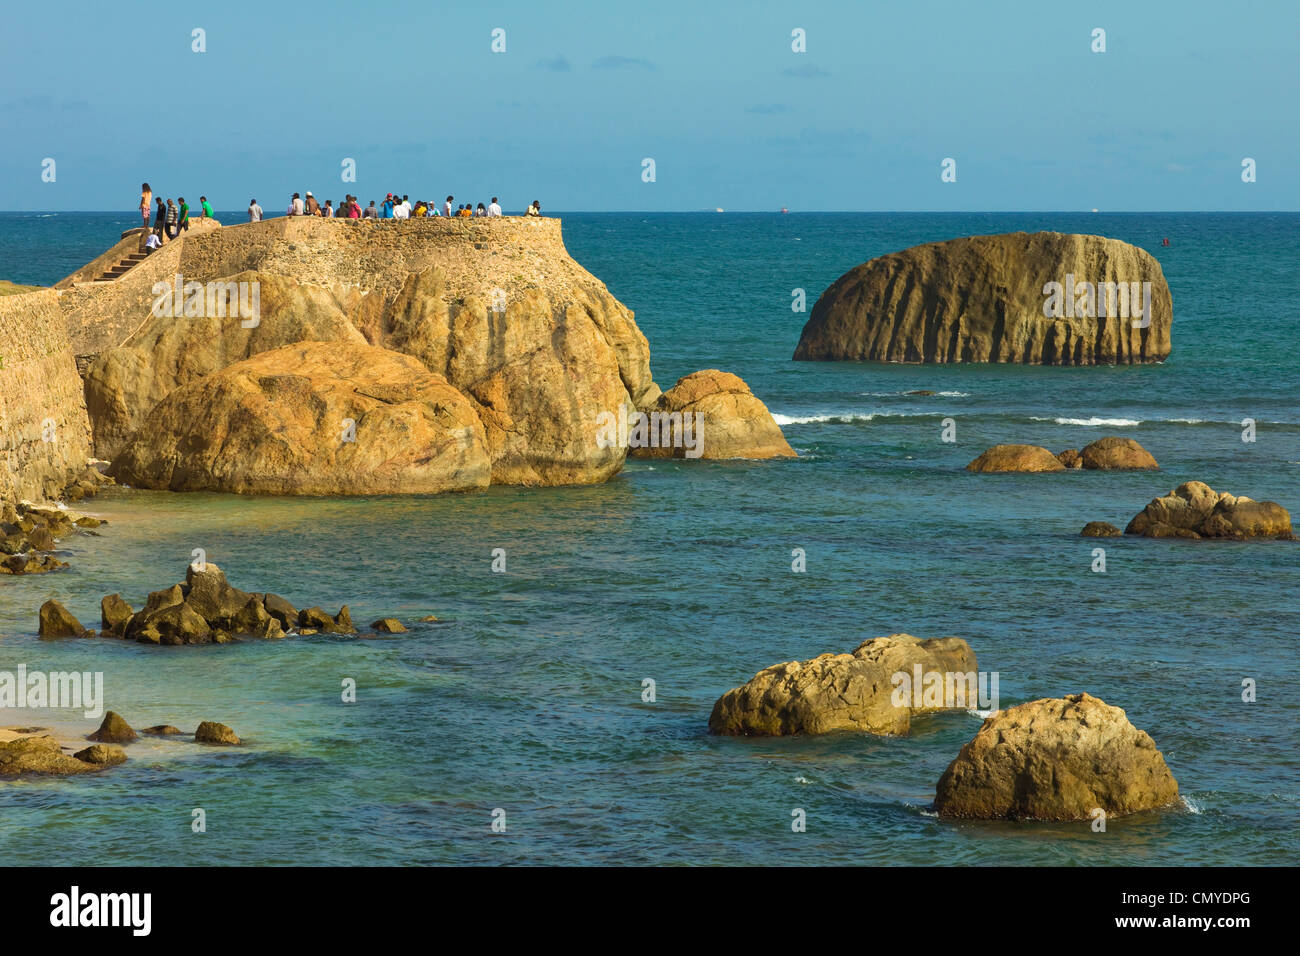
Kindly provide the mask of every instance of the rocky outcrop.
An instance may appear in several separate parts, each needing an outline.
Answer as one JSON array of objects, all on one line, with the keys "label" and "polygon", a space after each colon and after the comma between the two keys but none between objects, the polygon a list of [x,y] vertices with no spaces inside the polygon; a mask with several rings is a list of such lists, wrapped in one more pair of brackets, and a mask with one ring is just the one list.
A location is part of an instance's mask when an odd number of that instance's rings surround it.
[{"label": "rocky outcrop", "polygon": [[995,445],[984,452],[966,466],[966,470],[979,473],[1006,472],[1049,472],[1065,470],[1065,466],[1047,449],[1039,446],[1016,444]]},{"label": "rocky outcrop", "polygon": [[[874,259],[845,273],[818,298],[795,352],[795,360],[871,360],[922,363],[987,362],[1065,365],[1137,364],[1162,361],[1171,351],[1172,298],[1158,261],[1142,249],[1112,238],[1043,232],[969,237],[921,245]],[[1142,283],[1150,283],[1150,323],[1128,306],[1133,282],[1142,300]]]},{"label": "rocky outcrop", "polygon": [[1080,452],[1076,449],[1066,449],[1056,455],[1058,460],[1065,469],[1079,469],[1083,467],[1083,460]]},{"label": "rocky outcrop", "polygon": [[1151,454],[1133,439],[1114,436],[1110,436],[1098,440],[1086,446],[1080,454],[1081,466],[1087,469],[1110,470],[1137,470],[1158,469],[1159,465]]},{"label": "rocky outcrop", "polygon": [[1256,501],[1248,497],[1216,492],[1203,482],[1191,481],[1179,486],[1167,495],[1154,499],[1128,523],[1124,533],[1156,538],[1169,537],[1224,539],[1241,540],[1258,537],[1290,539],[1294,538],[1289,511],[1273,501]]},{"label": "rocky outcrop", "polygon": [[407,632],[407,628],[396,619],[392,618],[384,618],[372,622],[370,626],[373,630],[379,633],[384,633],[395,634]]},{"label": "rocky outcrop", "polygon": [[53,499],[85,470],[90,450],[90,428],[82,389],[56,291],[47,289],[29,293],[0,296],[0,500]]},{"label": "rocky outcrop", "polygon": [[646,436],[654,443],[633,445],[628,454],[644,458],[764,459],[796,456],[766,406],[754,396],[745,382],[733,374],[712,369],[695,372],[682,378],[646,411]]},{"label": "rocky outcrop", "polygon": [[303,343],[259,354],[172,392],[155,407],[112,465],[111,472],[120,482],[141,487],[179,491],[208,490],[240,493],[301,495],[431,493],[480,489],[488,485],[491,469],[483,428],[471,404],[444,380],[408,356],[372,346],[335,343]]},{"label": "rocky outcrop", "polygon": [[[923,676],[936,671],[955,683],[955,675],[975,674],[976,658],[966,642],[957,638],[919,639],[905,633],[865,641],[851,654],[823,654],[811,660],[786,662],[761,670],[749,682],[724,694],[715,704],[709,719],[709,730],[715,734],[765,736],[826,733],[842,729],[878,734],[908,734],[913,715],[945,708],[918,706],[912,693],[895,698],[896,689],[902,685],[895,675],[904,674],[910,683],[918,667]],[[962,705],[975,707],[975,700]]]},{"label": "rocky outcrop", "polygon": [[[627,309],[566,253],[556,219],[363,221],[281,218],[191,235],[167,246],[111,283],[62,282],[61,304],[78,353],[87,356],[87,388],[99,454],[117,457],[136,432],[149,432],[148,415],[164,398],[259,352],[297,341],[365,342],[411,355],[462,393],[482,425],[493,483],[570,484],[605,480],[621,468],[626,450],[595,441],[599,413],[621,405],[648,408],[661,394],[650,375],[648,344]],[[235,316],[154,317],[155,285],[174,285],[178,274],[185,283],[256,283],[260,288],[260,323],[249,332]]]},{"label": "rocky outcrop", "polygon": [[0,500],[0,574],[30,574],[65,569],[68,565],[51,554],[57,547],[57,540],[80,532],[98,534],[91,529],[104,525],[103,520],[87,516],[79,516],[72,512],[58,508],[33,505],[25,502],[15,505],[7,500]]},{"label": "rocky outcrop", "polygon": [[1109,817],[1166,806],[1178,799],[1178,785],[1149,735],[1131,725],[1124,711],[1085,693],[1058,699],[1038,700],[996,712],[985,720],[973,740],[965,745],[938,781],[934,807],[941,817],[958,818],[1075,821],[1088,820],[1098,808]]},{"label": "rocky outcrop", "polygon": [[286,599],[274,594],[245,592],[230,584],[221,568],[212,562],[205,562],[201,568],[193,564],[187,565],[185,581],[149,594],[143,607],[136,612],[118,595],[108,595],[100,601],[105,637],[117,637],[144,643],[172,646],[191,644],[224,644],[247,638],[270,640],[282,638],[294,628],[300,633],[318,633],[355,634],[349,607],[345,605],[333,617],[317,607],[298,612]]},{"label": "rocky outcrop", "polygon": [[[366,340],[344,313],[337,299],[329,290],[276,275],[247,270],[221,281],[235,284],[234,305],[225,305],[230,297],[224,290],[220,313],[195,306],[187,316],[182,305],[178,315],[171,315],[175,301],[163,289],[161,315],[150,314],[144,326],[133,334],[126,345],[99,353],[84,371],[86,401],[93,427],[94,455],[112,461],[152,409],[171,392],[254,355],[300,342],[333,342],[365,345]],[[258,322],[240,319],[238,284],[258,288]]]}]

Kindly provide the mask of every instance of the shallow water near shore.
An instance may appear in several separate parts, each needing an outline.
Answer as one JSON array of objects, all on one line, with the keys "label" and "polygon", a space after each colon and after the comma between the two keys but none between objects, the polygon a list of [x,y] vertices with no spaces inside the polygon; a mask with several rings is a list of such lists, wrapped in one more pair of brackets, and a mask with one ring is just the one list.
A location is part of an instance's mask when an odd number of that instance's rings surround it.
[{"label": "shallow water near shore", "polygon": [[[63,542],[69,571],[0,581],[0,669],[104,671],[106,703],[135,726],[223,721],[247,741],[240,749],[201,747],[185,739],[130,744],[127,763],[99,775],[0,782],[0,844],[11,863],[739,863],[1284,864],[1300,851],[1300,665],[1296,662],[1300,545],[1280,542],[1222,543],[1077,537],[1089,519],[1122,525],[1152,498],[1191,478],[1300,511],[1299,215],[565,215],[567,248],[637,314],[661,387],[700,367],[737,372],[778,417],[800,460],[779,462],[633,462],[608,485],[425,498],[263,499],[113,490],[84,506],[110,524]],[[770,663],[854,648],[863,639],[894,632],[966,638],[984,671],[999,672],[1001,705],[1084,690],[1122,708],[1165,754],[1187,805],[1108,822],[1105,834],[1082,825],[951,823],[928,815],[937,779],[980,722],[965,713],[921,718],[908,739],[845,734],[776,740],[712,738],[705,727],[714,699]],[[806,314],[791,313],[791,289],[806,288],[808,304],[842,272],[867,258],[930,239],[1019,229],[1094,232],[1141,244],[1160,259],[1174,295],[1173,356],[1159,367],[1079,369],[790,362]],[[177,582],[197,546],[241,589],[281,593],[299,606],[349,604],[358,625],[386,615],[408,622],[410,634],[364,640],[319,636],[218,647],[153,648],[110,640],[39,642],[36,608],[52,596],[95,627],[100,596],[117,591],[137,608],[147,592]],[[33,220],[0,214],[0,276],[51,283],[105,248],[120,230],[112,216]],[[962,467],[989,444],[1012,441],[1076,448],[1108,433],[1135,437],[1161,461],[1161,472],[970,476]],[[87,733],[99,722],[58,710],[43,722]],[[507,573],[491,573],[492,548],[507,549]],[[791,548],[806,549],[807,573],[791,573]],[[957,420],[957,443],[940,442],[942,418]],[[1258,420],[1258,441],[1241,442],[1243,417]],[[190,832],[194,807],[206,809],[207,833]],[[1242,679],[1258,682],[1258,702],[1241,702]],[[1106,548],[1107,573],[1091,572],[1094,547]],[[343,679],[357,681],[357,703],[340,702]],[[807,811],[807,833],[790,832],[793,809]],[[493,809],[506,810],[507,833],[491,832]],[[645,677],[656,681],[656,703],[641,702]]]}]

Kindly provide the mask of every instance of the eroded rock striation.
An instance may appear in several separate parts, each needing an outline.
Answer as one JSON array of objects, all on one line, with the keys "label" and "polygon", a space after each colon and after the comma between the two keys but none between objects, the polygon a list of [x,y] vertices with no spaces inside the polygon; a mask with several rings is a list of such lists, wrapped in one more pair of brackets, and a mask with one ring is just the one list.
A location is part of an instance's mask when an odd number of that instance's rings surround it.
[{"label": "eroded rock striation", "polygon": [[[1024,232],[963,238],[926,244],[870,260],[841,276],[817,300],[793,357],[797,360],[870,360],[917,363],[989,362],[1062,365],[1138,364],[1163,361],[1171,351],[1172,299],[1159,262],[1144,250],[1118,240],[1089,235]],[[1145,309],[1145,288],[1150,290],[1149,322]]]},{"label": "eroded rock striation", "polygon": [[726,693],[716,702],[709,719],[710,732],[725,735],[766,736],[826,733],[841,730],[900,735],[908,733],[915,715],[945,708],[917,706],[912,695],[905,695],[907,703],[895,703],[896,674],[906,674],[911,681],[918,664],[922,674],[963,675],[976,673],[976,657],[964,640],[949,637],[923,640],[904,633],[864,641],[852,654],[824,654],[807,661],[788,661],[762,670],[747,683]]},{"label": "eroded rock striation", "polygon": [[173,391],[153,409],[110,468],[120,482],[134,486],[177,491],[215,490],[249,494],[293,494],[298,495],[428,493],[482,489],[489,484],[490,462],[482,423],[463,395],[412,357],[363,344],[302,343],[258,354]]},{"label": "eroded rock striation", "polygon": [[1097,808],[1113,816],[1166,806],[1178,800],[1178,785],[1150,736],[1132,725],[1124,711],[1084,692],[1059,699],[1041,699],[998,711],[986,719],[974,738],[964,746],[937,783],[935,807],[940,816],[954,818],[1078,821],[1089,819]]}]

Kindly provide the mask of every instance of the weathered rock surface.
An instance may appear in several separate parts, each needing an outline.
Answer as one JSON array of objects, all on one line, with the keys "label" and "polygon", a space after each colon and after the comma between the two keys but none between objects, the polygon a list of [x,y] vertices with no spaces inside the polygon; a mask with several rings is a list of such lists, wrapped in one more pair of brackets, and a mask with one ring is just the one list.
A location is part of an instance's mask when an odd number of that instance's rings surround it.
[{"label": "weathered rock surface", "polygon": [[223,745],[239,745],[242,741],[229,726],[215,722],[204,721],[200,723],[195,733],[195,742]]},{"label": "weathered rock surface", "polygon": [[57,739],[47,734],[29,734],[10,740],[0,740],[0,776],[14,776],[31,773],[36,774],[64,775],[91,772],[103,769],[107,764],[89,762],[63,752]]},{"label": "weathered rock surface", "polygon": [[1080,452],[1076,449],[1066,449],[1056,455],[1058,460],[1065,469],[1078,469],[1083,467],[1083,460]]},{"label": "weathered rock surface", "polygon": [[125,637],[127,627],[134,614],[133,608],[116,593],[101,598],[101,618],[102,632],[104,636]]},{"label": "weathered rock surface", "polygon": [[1159,465],[1151,454],[1134,439],[1110,436],[1098,440],[1086,446],[1080,454],[1082,467],[1087,469],[1126,470],[1158,469]]},{"label": "weathered rock surface", "polygon": [[[301,342],[336,342],[346,344],[367,344],[329,290],[276,275],[246,270],[220,281],[236,284],[233,307],[226,306],[227,298],[221,298],[222,310],[190,309],[204,314],[150,316],[124,346],[103,351],[89,365],[84,374],[86,402],[93,427],[94,454],[101,459],[113,460],[153,408],[175,388],[194,382],[256,354]],[[251,289],[256,282],[260,315],[256,325],[247,329],[238,312],[238,285],[241,281]],[[174,302],[164,297],[164,307],[170,311]]]},{"label": "weathered rock surface", "polygon": [[1007,472],[1027,472],[1031,473],[1063,471],[1066,467],[1048,449],[1038,446],[1018,444],[1003,444],[994,446],[984,452],[965,467],[969,471],[980,473]]},{"label": "weathered rock surface", "polygon": [[[738,376],[714,369],[693,372],[682,378],[649,409],[652,439],[657,447],[631,447],[628,453],[636,457],[654,458],[661,457],[719,459],[764,459],[796,456],[767,408]],[[692,437],[699,447],[687,448],[683,415],[692,415]],[[667,420],[670,425],[653,427],[655,423]]]},{"label": "weathered rock surface", "polygon": [[302,495],[428,493],[482,489],[489,483],[490,467],[483,428],[471,404],[462,395],[411,357],[371,346],[334,343],[305,343],[265,352],[174,391],[156,405],[113,464],[111,472],[121,482],[146,488]]},{"label": "weathered rock surface", "polygon": [[87,737],[87,739],[103,743],[110,743],[117,744],[134,742],[137,738],[137,734],[121,716],[115,712],[109,711],[105,716],[99,728]]},{"label": "weathered rock surface", "polygon": [[408,629],[401,622],[393,618],[382,618],[371,623],[372,630],[381,633],[405,633]]},{"label": "weathered rock surface", "polygon": [[[1172,299],[1159,262],[1146,251],[1121,241],[1097,236],[1041,232],[969,237],[922,245],[874,259],[847,272],[824,292],[813,308],[794,355],[795,360],[871,360],[920,363],[987,362],[1075,365],[1132,364],[1163,361],[1171,351]],[[1090,317],[1085,283],[1151,283],[1151,316],[1147,328],[1132,327],[1140,319],[1119,316],[1118,288],[1110,298],[1104,288],[1094,288]],[[1062,317],[1046,317],[1043,309],[1050,304],[1047,283],[1066,284],[1068,275],[1077,286],[1072,302],[1063,303]],[[1105,301],[1107,316],[1099,316]]]},{"label": "weathered rock surface", "polygon": [[42,639],[51,639],[88,636],[87,629],[58,601],[52,599],[47,601],[40,607],[38,636]]},{"label": "weathered rock surface", "polygon": [[1178,785],[1149,735],[1131,725],[1124,711],[1085,693],[1058,699],[1041,699],[997,712],[985,720],[973,740],[966,744],[938,781],[935,808],[941,817],[960,818],[1076,821],[1089,819],[1094,809],[1101,808],[1109,817],[1166,806],[1178,799]]},{"label": "weathered rock surface", "polygon": [[90,449],[90,429],[82,387],[56,291],[49,288],[29,293],[0,296],[0,499],[53,499],[85,469]]},{"label": "weathered rock surface", "polygon": [[715,734],[765,736],[825,733],[840,730],[854,730],[877,734],[908,734],[912,716],[941,708],[894,705],[894,674],[906,673],[910,680],[918,663],[924,673],[964,674],[976,672],[976,657],[965,641],[957,638],[920,639],[903,633],[865,641],[851,654],[824,654],[806,662],[790,661],[766,668],[745,684],[724,694],[715,704],[709,719],[709,730]]},{"label": "weathered rock surface", "polygon": [[1289,512],[1274,501],[1259,502],[1248,497],[1216,492],[1203,482],[1191,481],[1179,486],[1167,495],[1154,499],[1128,523],[1124,533],[1153,537],[1180,537],[1242,540],[1255,537],[1294,538]]},{"label": "weathered rock surface", "polygon": [[119,747],[106,744],[95,744],[78,752],[73,755],[74,759],[93,765],[113,766],[125,762],[127,757],[124,751]]}]

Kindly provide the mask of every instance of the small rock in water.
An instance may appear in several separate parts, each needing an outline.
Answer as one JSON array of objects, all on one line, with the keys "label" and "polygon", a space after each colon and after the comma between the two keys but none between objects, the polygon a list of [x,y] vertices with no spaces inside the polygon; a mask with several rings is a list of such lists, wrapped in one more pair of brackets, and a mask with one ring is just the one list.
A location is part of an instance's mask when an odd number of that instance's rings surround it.
[{"label": "small rock in water", "polygon": [[403,633],[408,630],[397,619],[391,618],[383,618],[373,622],[370,626],[373,630],[383,633]]},{"label": "small rock in water", "polygon": [[1107,537],[1120,536],[1121,532],[1118,528],[1108,522],[1100,521],[1093,521],[1086,524],[1083,528],[1080,534],[1084,537]]},{"label": "small rock in water", "polygon": [[74,754],[75,759],[88,763],[109,766],[120,764],[126,761],[126,754],[120,747],[106,744],[96,744]]},{"label": "small rock in water", "polygon": [[81,637],[87,633],[86,629],[60,602],[50,599],[42,605],[39,612],[39,637],[43,639],[53,639],[67,637]]},{"label": "small rock in water", "polygon": [[221,723],[205,721],[200,723],[195,733],[195,742],[225,745],[237,745],[241,743],[240,739],[230,727]]},{"label": "small rock in water", "polygon": [[140,732],[152,736],[168,736],[179,735],[183,732],[171,725],[155,725],[144,729]]},{"label": "small rock in water", "polygon": [[105,716],[98,730],[88,736],[87,739],[104,743],[129,743],[137,739],[136,733],[122,717],[115,712],[109,711]]}]

